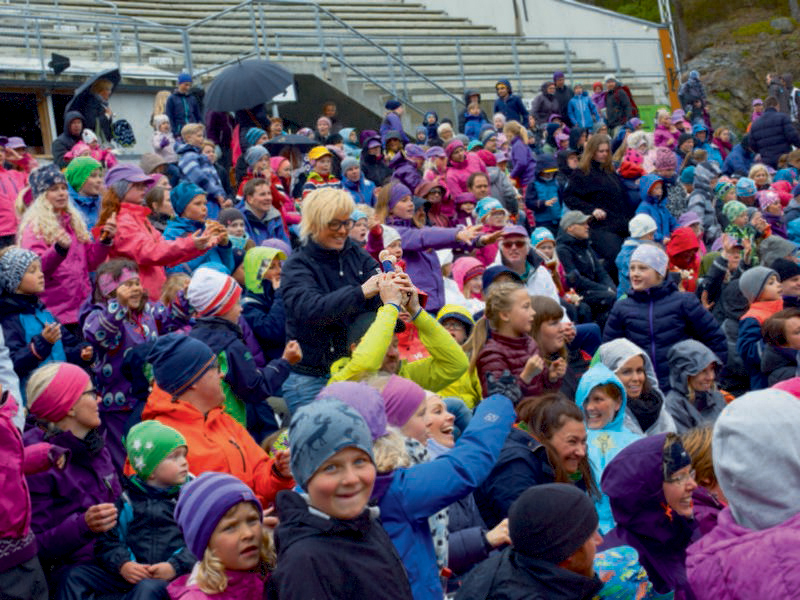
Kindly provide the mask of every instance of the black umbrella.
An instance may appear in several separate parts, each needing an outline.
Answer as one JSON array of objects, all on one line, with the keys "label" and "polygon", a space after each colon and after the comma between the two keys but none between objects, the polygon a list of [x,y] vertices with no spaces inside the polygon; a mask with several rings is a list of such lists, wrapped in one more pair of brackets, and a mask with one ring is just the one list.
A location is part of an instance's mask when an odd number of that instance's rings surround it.
[{"label": "black umbrella", "polygon": [[320,145],[320,143],[305,136],[294,134],[286,134],[275,137],[263,145],[269,150],[272,155],[278,155],[283,149],[288,147],[296,149],[303,153],[307,152],[312,148]]},{"label": "black umbrella", "polygon": [[211,83],[205,95],[205,110],[212,111],[231,112],[249,108],[267,102],[277,95],[282,93],[294,82],[293,74],[284,68],[267,60],[252,59],[239,62],[221,72]]},{"label": "black umbrella", "polygon": [[65,108],[65,112],[72,110],[76,110],[83,112],[82,108],[87,99],[91,94],[91,88],[99,79],[106,79],[112,83],[112,93],[121,80],[121,75],[118,68],[108,70],[99,72],[90,77],[80,86],[76,89],[74,95]]}]

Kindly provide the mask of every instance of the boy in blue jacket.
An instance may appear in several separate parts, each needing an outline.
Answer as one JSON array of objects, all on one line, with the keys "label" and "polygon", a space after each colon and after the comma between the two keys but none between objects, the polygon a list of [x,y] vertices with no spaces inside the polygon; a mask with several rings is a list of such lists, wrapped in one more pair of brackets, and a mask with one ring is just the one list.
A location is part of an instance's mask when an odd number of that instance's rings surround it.
[{"label": "boy in blue jacket", "polygon": [[[214,223],[206,224],[208,212],[205,192],[195,184],[183,181],[170,191],[170,201],[174,209],[176,216],[169,220],[163,234],[164,240],[173,240],[194,234],[208,227],[215,228],[220,234],[228,232],[222,224]],[[221,264],[225,267],[227,274],[232,274],[235,269],[232,244],[225,235],[225,243],[212,247],[202,255],[184,263],[167,267],[167,274],[181,273],[189,275],[197,268],[210,262]]]},{"label": "boy in blue jacket", "polygon": [[55,317],[44,306],[38,296],[44,289],[44,276],[42,272],[40,257],[32,251],[15,246],[10,246],[0,251],[0,317],[4,337],[15,371],[21,382],[23,391],[25,382],[32,371],[49,362],[70,362],[86,368],[91,361],[93,356],[92,347],[59,324]]},{"label": "boy in blue jacket", "polygon": [[467,114],[464,120],[464,133],[471,141],[479,139],[482,128],[485,125],[489,125],[488,120],[484,117],[480,106],[476,101],[467,106]]},{"label": "boy in blue jacket", "polygon": [[587,91],[584,90],[582,84],[579,83],[574,86],[574,95],[569,101],[567,108],[567,115],[574,127],[582,127],[590,130],[600,119],[600,116],[594,103],[589,96]]},{"label": "boy in blue jacket", "polygon": [[187,299],[197,313],[197,321],[189,335],[204,342],[217,356],[223,378],[221,383],[225,397],[224,410],[245,426],[257,442],[279,429],[273,410],[266,401],[269,397],[277,394],[288,375],[290,366],[302,360],[302,353],[296,341],[291,341],[286,345],[282,357],[272,361],[263,368],[258,368],[244,341],[242,331],[238,323],[242,310],[240,301],[241,289],[234,279],[210,268],[199,268],[194,274],[187,289]]},{"label": "boy in blue jacket", "polygon": [[509,80],[505,79],[497,80],[495,88],[497,95],[494,104],[493,113],[502,113],[508,121],[514,120],[525,126],[528,122],[528,112],[522,100],[519,96],[514,94]]},{"label": "boy in blue jacket", "polygon": [[284,228],[284,224],[281,214],[273,205],[270,183],[266,180],[261,178],[255,178],[246,182],[243,191],[243,202],[237,207],[245,215],[245,229],[248,236],[259,246],[264,240],[274,238],[282,240],[288,244],[291,243]]},{"label": "boy in blue jacket", "polygon": [[525,204],[534,213],[536,225],[546,227],[552,232],[554,236],[558,234],[559,224],[563,211],[563,207],[558,194],[558,184],[556,180],[558,169],[555,158],[551,155],[542,155],[537,159],[536,168],[536,177],[528,184],[525,195]]},{"label": "boy in blue jacket", "polygon": [[188,478],[187,443],[179,431],[150,419],[131,428],[125,440],[127,455],[135,474],[122,480],[123,492],[116,502],[118,521],[112,529],[98,536],[95,545],[96,564],[79,566],[73,570],[61,586],[66,598],[80,598],[93,597],[93,593],[119,595],[131,600],[149,600],[155,598],[167,598],[166,588],[170,581],[191,571],[197,559],[187,547],[174,517],[174,511],[181,488]]},{"label": "boy in blue jacket", "polygon": [[678,227],[678,222],[667,207],[667,199],[663,194],[663,180],[660,176],[653,174],[642,176],[639,183],[640,197],[641,201],[635,214],[646,214],[653,218],[657,225],[654,238],[657,243],[665,244],[674,229]]}]

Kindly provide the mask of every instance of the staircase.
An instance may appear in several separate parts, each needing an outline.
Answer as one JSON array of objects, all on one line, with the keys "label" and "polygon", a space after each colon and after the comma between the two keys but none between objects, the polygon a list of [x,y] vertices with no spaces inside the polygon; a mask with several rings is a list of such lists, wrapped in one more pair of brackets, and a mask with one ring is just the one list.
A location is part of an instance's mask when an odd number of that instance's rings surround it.
[{"label": "staircase", "polygon": [[[34,62],[53,51],[69,55],[74,63],[124,63],[123,74],[159,86],[174,82],[173,75],[188,66],[202,79],[210,79],[221,65],[245,56],[262,56],[283,63],[296,73],[314,75],[381,115],[384,100],[392,96],[405,100],[411,112],[420,113],[431,108],[450,118],[462,106],[465,87],[480,90],[485,110],[490,111],[497,77],[505,77],[527,101],[537,94],[542,81],[551,80],[553,70],[565,70],[569,82],[592,83],[616,68],[591,57],[578,56],[567,40],[538,40],[498,34],[494,29],[414,3],[328,0],[314,4],[297,0],[276,0],[239,5],[221,0],[196,0],[166,3],[153,0],[118,0],[114,3],[98,0],[19,0],[14,4],[49,15],[72,15],[57,24],[52,21],[14,26],[0,7],[0,60],[13,70],[26,43]],[[617,73],[632,89],[640,104],[660,100],[660,85],[621,68]],[[42,51],[30,47],[30,40],[35,38],[34,24],[44,40]],[[409,115],[410,122],[419,123],[419,114]]]}]

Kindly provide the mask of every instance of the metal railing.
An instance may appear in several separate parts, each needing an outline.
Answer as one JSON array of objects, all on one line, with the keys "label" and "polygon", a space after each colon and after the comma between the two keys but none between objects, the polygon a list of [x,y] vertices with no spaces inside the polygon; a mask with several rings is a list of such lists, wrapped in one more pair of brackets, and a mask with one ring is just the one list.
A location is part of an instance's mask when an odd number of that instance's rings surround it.
[{"label": "metal railing", "polygon": [[[127,62],[155,67],[171,76],[182,69],[198,76],[211,75],[240,58],[253,57],[317,61],[325,77],[334,72],[343,75],[346,88],[353,79],[403,101],[409,110],[422,115],[426,111],[414,97],[422,95],[450,105],[455,118],[463,108],[461,90],[484,82],[484,90],[501,75],[516,82],[517,91],[538,93],[540,82],[555,69],[564,70],[569,83],[579,78],[585,82],[610,70],[625,79],[666,89],[664,70],[653,70],[652,65],[661,65],[659,40],[650,37],[626,38],[557,36],[539,37],[520,37],[512,35],[443,35],[429,36],[374,34],[366,35],[324,7],[308,0],[249,0],[183,25],[165,25],[141,18],[120,15],[118,5],[108,0],[93,0],[113,11],[113,15],[67,9],[61,6],[34,4],[27,0],[22,7],[0,6],[0,34],[7,38],[22,38],[26,57],[36,64],[43,79],[47,73],[45,51],[63,49],[67,54],[74,43],[84,46],[90,41],[98,61]],[[299,20],[299,25],[288,28],[276,17]],[[490,54],[492,69],[482,68]],[[627,58],[624,66],[619,56]]]}]

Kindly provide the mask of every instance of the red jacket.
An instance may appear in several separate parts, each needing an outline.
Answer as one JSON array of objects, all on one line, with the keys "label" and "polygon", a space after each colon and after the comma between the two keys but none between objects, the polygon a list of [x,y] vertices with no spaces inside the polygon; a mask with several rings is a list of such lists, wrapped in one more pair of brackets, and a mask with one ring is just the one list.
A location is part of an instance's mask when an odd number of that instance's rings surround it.
[{"label": "red jacket", "polygon": [[530,336],[525,336],[514,338],[503,336],[492,330],[490,337],[479,353],[476,366],[484,397],[488,397],[486,374],[491,373],[498,377],[507,369],[517,378],[524,397],[537,396],[548,390],[558,390],[561,385],[561,379],[553,383],[549,380],[547,367],[538,375],[533,377],[529,383],[525,383],[520,376],[529,358],[533,355],[540,353],[537,344]]},{"label": "red jacket", "polygon": [[[670,259],[669,264],[670,270],[686,270],[692,273],[691,279],[683,279],[683,290],[689,292],[695,292],[699,275],[700,263],[699,242],[694,232],[688,227],[679,227],[674,230],[666,247],[666,251]],[[693,259],[688,262],[675,262],[675,256],[680,253],[692,249],[696,251]]]}]

